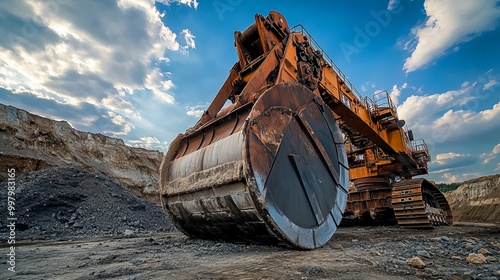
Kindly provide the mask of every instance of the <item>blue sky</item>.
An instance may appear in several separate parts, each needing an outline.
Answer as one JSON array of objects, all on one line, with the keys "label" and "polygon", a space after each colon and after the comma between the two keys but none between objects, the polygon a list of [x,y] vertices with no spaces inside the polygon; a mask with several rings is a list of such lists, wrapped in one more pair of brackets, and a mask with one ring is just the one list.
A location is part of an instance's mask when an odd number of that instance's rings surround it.
[{"label": "blue sky", "polygon": [[243,30],[253,23],[255,14],[267,15],[270,10],[277,10],[285,16],[291,26],[302,23],[351,81],[363,96],[372,96],[377,90],[387,90],[397,103],[400,116],[414,132],[416,138],[424,138],[429,145],[432,155],[429,178],[437,181],[452,182],[500,172],[500,28],[500,0],[455,1],[451,0],[317,1],[286,1],[202,0],[130,0],[82,1],[52,0],[48,1],[1,1],[0,9],[0,103],[16,106],[46,117],[67,121],[75,128],[122,138],[130,145],[165,151],[173,138],[193,125],[219,89],[237,58],[233,41],[233,31]]}]

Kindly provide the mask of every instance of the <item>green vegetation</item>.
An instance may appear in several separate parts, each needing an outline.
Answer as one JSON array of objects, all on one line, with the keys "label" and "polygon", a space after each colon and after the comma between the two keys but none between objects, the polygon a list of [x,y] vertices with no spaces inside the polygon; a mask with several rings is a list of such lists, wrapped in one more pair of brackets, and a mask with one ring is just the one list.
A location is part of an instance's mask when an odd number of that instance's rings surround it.
[{"label": "green vegetation", "polygon": [[442,193],[452,191],[456,189],[460,186],[460,183],[449,183],[451,184],[445,183],[437,183],[436,186]]}]

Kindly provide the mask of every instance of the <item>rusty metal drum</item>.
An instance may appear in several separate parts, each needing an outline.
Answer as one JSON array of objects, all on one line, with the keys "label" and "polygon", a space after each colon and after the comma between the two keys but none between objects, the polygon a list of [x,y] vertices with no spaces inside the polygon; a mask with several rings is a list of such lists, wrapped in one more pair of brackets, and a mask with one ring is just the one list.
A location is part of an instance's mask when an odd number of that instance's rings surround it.
[{"label": "rusty metal drum", "polygon": [[320,247],[330,240],[341,220],[347,199],[348,185],[348,164],[342,135],[331,111],[317,95],[298,83],[281,83],[268,89],[254,102],[228,112],[193,132],[179,135],[172,143],[163,161],[161,169],[161,202],[166,212],[179,230],[194,238],[222,239],[237,242],[251,242],[279,244],[302,249],[312,249]]}]

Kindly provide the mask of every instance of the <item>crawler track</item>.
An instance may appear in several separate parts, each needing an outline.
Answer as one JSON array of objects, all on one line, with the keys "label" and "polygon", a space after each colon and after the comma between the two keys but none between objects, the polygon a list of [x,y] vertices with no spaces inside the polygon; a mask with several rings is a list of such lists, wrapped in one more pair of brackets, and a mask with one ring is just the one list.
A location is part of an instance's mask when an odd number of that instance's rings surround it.
[{"label": "crawler track", "polygon": [[431,183],[424,179],[412,179],[395,183],[392,192],[392,204],[399,226],[403,228],[433,228],[442,225],[451,225],[453,222],[450,206],[442,193]]}]

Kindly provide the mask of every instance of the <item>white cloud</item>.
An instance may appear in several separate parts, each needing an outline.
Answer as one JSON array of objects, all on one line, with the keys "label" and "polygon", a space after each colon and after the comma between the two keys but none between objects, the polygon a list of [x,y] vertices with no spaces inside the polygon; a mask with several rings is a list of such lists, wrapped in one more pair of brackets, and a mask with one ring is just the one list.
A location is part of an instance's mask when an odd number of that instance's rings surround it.
[{"label": "white cloud", "polygon": [[498,163],[496,169],[495,167],[494,171],[500,171],[500,163]]},{"label": "white cloud", "polygon": [[489,90],[495,86],[500,85],[500,83],[495,79],[493,79],[491,80],[483,86],[482,90],[485,91]]},{"label": "white cloud", "polygon": [[500,143],[496,145],[491,152],[487,153],[483,153],[481,156],[481,159],[483,159],[482,164],[487,164],[493,160],[497,158],[500,153]]},{"label": "white cloud", "polygon": [[411,32],[415,39],[405,43],[405,49],[412,49],[411,56],[405,60],[403,69],[408,73],[419,69],[432,62],[439,57],[445,55],[447,51],[460,43],[468,41],[479,35],[481,32],[493,29],[498,23],[498,19],[500,16],[500,9],[498,6],[498,0],[454,1],[456,0],[425,0],[424,6],[427,16],[427,21],[423,24],[414,28]]},{"label": "white cloud", "polygon": [[[493,80],[499,80],[498,75],[494,75],[493,71],[489,70],[474,81],[466,81],[457,89],[445,92],[421,96],[413,95],[407,98],[398,108],[398,113],[401,119],[404,119],[416,138],[424,138],[428,145],[433,159],[429,164],[429,168],[432,179],[438,182],[458,182],[486,175],[492,172],[494,167],[500,170],[500,166],[495,162],[500,156],[500,145],[498,141],[500,137],[500,102],[485,107],[484,101],[499,93],[496,89],[483,92],[484,85],[489,83]],[[484,147],[492,147],[491,152],[484,153]],[[407,85],[406,88],[414,88]]]},{"label": "white cloud", "polygon": [[434,160],[431,162],[429,166],[433,173],[448,173],[453,170],[460,167],[473,165],[477,161],[477,157],[470,154],[463,154],[452,152],[445,153],[441,153],[436,155]]},{"label": "white cloud", "polygon": [[187,113],[189,116],[193,116],[198,118],[202,116],[204,111],[205,110],[188,110]]},{"label": "white cloud", "polygon": [[396,5],[399,1],[400,0],[390,0],[388,4],[387,9],[388,10],[390,11],[394,9]]},{"label": "white cloud", "polygon": [[413,123],[417,125],[423,123],[427,125],[433,121],[434,114],[435,114],[442,110],[451,108],[462,103],[473,90],[473,86],[465,86],[457,90],[453,90],[439,94],[434,94],[425,96],[413,95],[407,98],[398,108],[398,113],[401,118],[405,119],[407,123]]},{"label": "white cloud", "polygon": [[401,92],[397,85],[395,84],[392,89],[390,93],[390,97],[394,104],[397,106],[399,101],[399,97],[401,94]]},{"label": "white cloud", "polygon": [[190,48],[194,49],[196,48],[194,39],[195,37],[188,29],[184,29],[183,31],[182,29],[182,33],[184,37],[186,44],[185,49]]},{"label": "white cloud", "polygon": [[459,172],[465,168],[471,168],[469,167],[465,167],[463,168],[451,168],[443,169],[435,171],[431,171],[429,174],[433,180],[439,183],[458,183],[466,181],[471,179],[480,177],[486,175],[479,172]]},{"label": "white cloud", "polygon": [[190,7],[197,9],[197,8],[199,4],[197,1],[198,0],[161,0],[157,1],[160,2],[164,4],[169,5],[172,3],[184,4]]},{"label": "white cloud", "polygon": [[[487,81],[480,83],[463,83],[459,89],[437,94],[423,96],[413,95],[407,98],[398,108],[398,115],[404,120],[413,131],[417,139],[423,137],[429,143],[437,144],[452,140],[465,139],[470,139],[482,135],[490,134],[490,136],[499,135],[500,127],[500,103],[494,104],[489,108],[478,110],[479,106],[484,99],[482,88]],[[490,80],[497,77],[491,75]]]},{"label": "white cloud", "polygon": [[201,105],[197,105],[195,106],[189,106],[186,108],[187,112],[186,110],[187,115],[199,118],[203,115],[204,111],[207,106]]},{"label": "white cloud", "polygon": [[396,107],[399,103],[399,98],[401,95],[401,91],[409,87],[407,83],[405,83],[399,87],[395,84],[392,88],[390,94],[389,92],[390,97]]},{"label": "white cloud", "polygon": [[127,139],[126,144],[131,146],[136,147],[147,149],[153,149],[161,151],[165,151],[168,149],[168,145],[169,145],[167,141],[161,141],[159,140],[155,137],[141,137],[140,139],[134,140],[128,140]]},{"label": "white cloud", "polygon": [[457,178],[459,177],[457,175],[453,175],[450,173],[444,173],[443,176],[444,179],[446,179],[446,183],[454,183],[459,182]]},{"label": "white cloud", "polygon": [[150,89],[162,102],[173,104],[175,101],[174,97],[166,92],[175,87],[175,86],[171,80],[165,80],[158,83],[164,76],[161,72],[157,71],[151,71],[146,77],[145,82],[146,88]]},{"label": "white cloud", "polygon": [[[0,29],[0,87],[17,94],[28,93],[40,98],[79,108],[84,104],[90,104],[102,110],[110,121],[101,121],[99,126],[103,127],[114,134],[127,133],[132,127],[126,125],[128,118],[141,118],[139,111],[127,100],[127,96],[138,94],[142,91],[151,91],[159,101],[172,104],[176,101],[171,92],[175,86],[170,77],[170,73],[157,67],[160,62],[164,65],[169,62],[168,56],[183,49],[177,40],[177,35],[162,22],[162,16],[156,8],[153,0],[118,0],[114,1],[17,1],[10,3],[0,3],[0,18],[5,18]],[[194,48],[194,36],[185,28],[182,33],[188,47]],[[176,1],[181,4],[197,8],[197,1]],[[120,129],[116,125],[123,125]]]},{"label": "white cloud", "polygon": [[[441,178],[434,179],[439,183],[443,182],[446,183],[458,183],[482,176],[484,175],[478,172],[472,172],[470,173],[463,173],[459,174],[455,173],[444,173],[439,177]],[[433,173],[435,172],[431,172],[431,176]]]},{"label": "white cloud", "polygon": [[360,88],[361,88],[362,91],[366,91],[370,88],[374,89],[377,86],[374,84],[369,82],[365,82],[367,83],[362,84]]},{"label": "white cloud", "polygon": [[[105,96],[118,95],[120,89],[130,93],[137,89],[149,89],[155,92],[162,91],[167,97],[160,99],[166,102],[174,102],[173,96],[161,85],[169,81],[161,76],[161,71],[151,66],[153,62],[162,60],[166,51],[175,51],[180,49],[174,33],[162,23],[153,1],[140,1],[120,0],[116,2],[67,2],[54,8],[49,2],[26,2],[27,9],[25,14],[16,15],[20,18],[30,18],[31,24],[43,34],[33,35],[45,38],[43,42],[32,40],[25,44],[21,41],[12,43],[7,47],[0,47],[0,56],[4,62],[0,67],[1,87],[11,90],[23,87],[43,93],[45,97],[52,98],[64,103],[78,104],[85,101],[100,107]],[[76,82],[85,80],[85,87],[70,86]],[[13,31],[22,30],[22,26],[13,26]],[[17,10],[13,6],[9,12],[11,12]],[[156,79],[147,79],[152,76]]]},{"label": "white cloud", "polygon": [[99,121],[98,125],[99,130],[103,133],[107,135],[117,136],[124,135],[128,134],[134,127],[131,123],[129,123],[127,119],[122,116],[109,111],[106,116],[102,116],[104,117]]},{"label": "white cloud", "polygon": [[452,138],[456,139],[466,135],[468,136],[476,134],[483,133],[496,128],[500,125],[498,121],[500,118],[500,101],[490,109],[488,109],[478,112],[467,110],[459,110],[455,111],[452,109],[447,112],[432,123],[432,127],[433,131],[439,131],[439,136],[434,138],[437,140],[445,141]]},{"label": "white cloud", "polygon": [[470,157],[470,155],[466,154],[458,154],[453,152],[449,152],[449,153],[440,154],[436,155],[435,162],[438,164],[443,165],[449,163],[450,160],[455,160],[457,159]]}]

